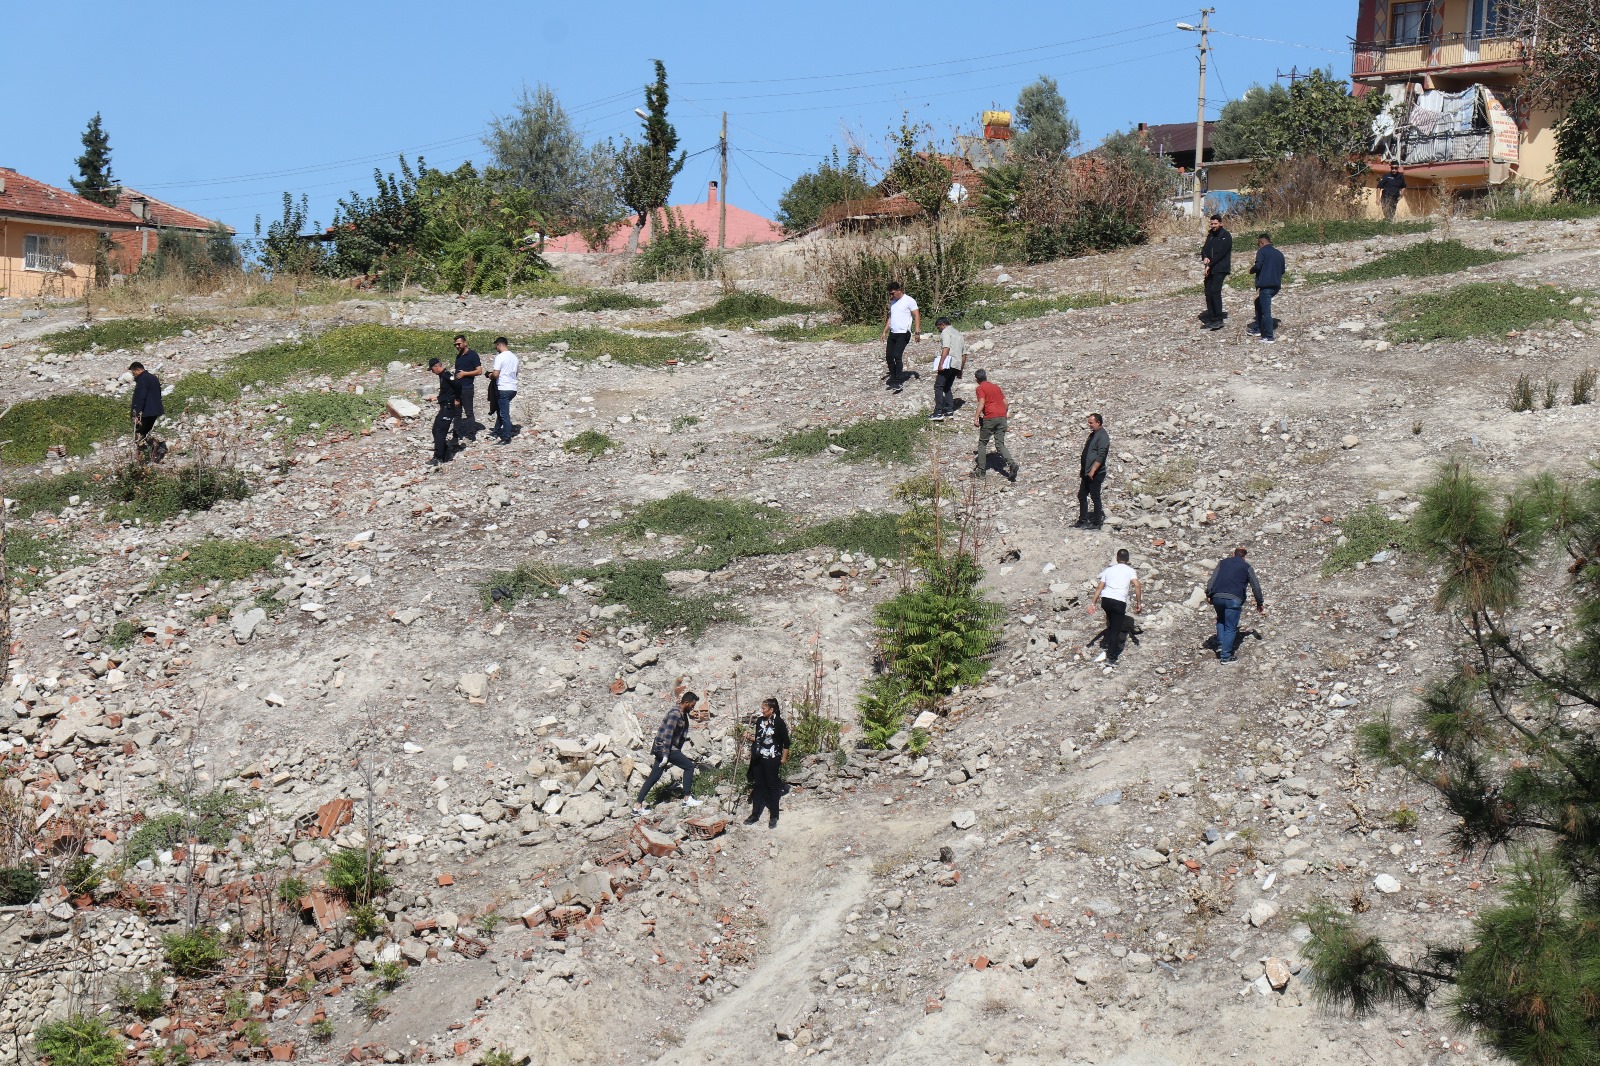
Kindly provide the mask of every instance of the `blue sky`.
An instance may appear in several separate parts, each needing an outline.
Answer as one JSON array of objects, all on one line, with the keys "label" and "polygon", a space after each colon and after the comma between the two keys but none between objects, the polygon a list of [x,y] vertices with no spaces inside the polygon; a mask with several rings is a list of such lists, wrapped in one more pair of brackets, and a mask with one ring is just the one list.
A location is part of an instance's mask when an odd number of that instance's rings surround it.
[{"label": "blue sky", "polygon": [[[0,164],[62,187],[72,175],[84,124],[98,110],[112,138],[114,175],[124,183],[249,232],[258,213],[269,219],[280,211],[282,191],[308,194],[315,219],[330,221],[336,199],[353,188],[370,193],[373,166],[392,169],[399,150],[443,167],[486,156],[478,138],[491,115],[509,110],[522,84],[549,83],[592,139],[631,134],[654,57],[668,64],[672,120],[690,153],[715,144],[720,111],[730,111],[730,202],[769,216],[786,184],[850,134],[875,151],[906,110],[941,136],[974,130],[983,108],[1012,106],[1019,88],[1042,73],[1056,77],[1088,144],[1137,122],[1192,122],[1195,112],[1195,36],[1173,28],[1175,20],[1197,21],[1198,9],[1147,0],[1117,4],[1024,0],[995,6],[939,0],[871,6],[827,0],[785,5],[718,2],[565,4],[488,0],[457,4],[350,0],[240,4],[160,1],[132,7],[89,0],[71,6],[70,26],[52,4],[12,5],[5,17],[10,40],[37,42],[51,55],[49,83],[34,79],[23,105],[0,114]],[[1281,71],[1326,65],[1347,78],[1356,1],[1217,0],[1208,109]],[[716,167],[716,152],[691,158],[678,182],[676,201],[701,199]]]}]

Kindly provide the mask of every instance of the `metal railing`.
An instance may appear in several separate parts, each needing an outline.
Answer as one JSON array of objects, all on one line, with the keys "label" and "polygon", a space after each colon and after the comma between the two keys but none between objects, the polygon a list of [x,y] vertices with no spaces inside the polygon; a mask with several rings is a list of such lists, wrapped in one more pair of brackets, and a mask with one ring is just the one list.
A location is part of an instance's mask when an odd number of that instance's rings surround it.
[{"label": "metal railing", "polygon": [[1507,62],[1522,61],[1527,53],[1522,38],[1508,32],[1494,32],[1476,35],[1464,33],[1433,33],[1412,39],[1371,41],[1352,40],[1352,72],[1355,77],[1448,67],[1474,62]]}]

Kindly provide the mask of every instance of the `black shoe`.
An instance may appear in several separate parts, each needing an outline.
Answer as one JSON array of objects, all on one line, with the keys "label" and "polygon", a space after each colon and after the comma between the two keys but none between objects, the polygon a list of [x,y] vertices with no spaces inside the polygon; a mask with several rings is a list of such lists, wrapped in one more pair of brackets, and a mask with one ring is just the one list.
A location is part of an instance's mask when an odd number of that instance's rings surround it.
[{"label": "black shoe", "polygon": [[1221,330],[1225,327],[1225,323],[1221,321],[1216,321],[1205,327],[1209,331],[1217,331]]},{"label": "black shoe", "polygon": [[759,814],[752,814],[742,822],[745,825],[752,825],[759,821]]},{"label": "black shoe", "polygon": [[1260,329],[1258,325],[1252,322],[1247,328],[1247,333],[1252,336],[1258,336],[1260,333]]},{"label": "black shoe", "polygon": [[775,814],[770,817],[768,822],[769,828],[774,828],[778,825],[779,817]]},{"label": "black shoe", "polygon": [[1092,528],[1091,524],[1086,519],[1080,518],[1074,525],[1072,528],[1079,529],[1083,529]]},{"label": "black shoe", "polygon": [[1020,465],[1014,462],[1008,465],[1005,475],[1011,483],[1015,484],[1017,480],[1017,476],[1020,470]]}]

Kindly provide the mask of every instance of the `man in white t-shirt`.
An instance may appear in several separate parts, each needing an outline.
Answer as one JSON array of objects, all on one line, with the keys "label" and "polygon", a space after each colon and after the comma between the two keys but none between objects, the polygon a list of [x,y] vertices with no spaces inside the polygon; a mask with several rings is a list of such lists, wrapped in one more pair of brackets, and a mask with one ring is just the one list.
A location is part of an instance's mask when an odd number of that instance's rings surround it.
[{"label": "man in white t-shirt", "polygon": [[907,344],[914,341],[920,343],[920,310],[916,301],[905,293],[900,281],[892,281],[888,283],[889,306],[881,340],[886,342],[885,356],[887,367],[886,385],[896,393],[901,391],[905,377],[904,356]]},{"label": "man in white t-shirt", "polygon": [[494,343],[496,352],[490,375],[496,387],[496,421],[490,432],[501,445],[509,444],[512,437],[511,404],[518,392],[518,378],[519,360],[516,354],[510,350],[507,338],[497,337]]},{"label": "man in white t-shirt", "polygon": [[1092,615],[1097,605],[1104,606],[1106,623],[1103,658],[1109,666],[1115,665],[1122,652],[1125,640],[1130,589],[1133,595],[1134,613],[1138,613],[1142,606],[1142,592],[1136,571],[1129,564],[1129,553],[1127,549],[1119,549],[1116,554],[1116,562],[1101,573],[1089,610]]}]

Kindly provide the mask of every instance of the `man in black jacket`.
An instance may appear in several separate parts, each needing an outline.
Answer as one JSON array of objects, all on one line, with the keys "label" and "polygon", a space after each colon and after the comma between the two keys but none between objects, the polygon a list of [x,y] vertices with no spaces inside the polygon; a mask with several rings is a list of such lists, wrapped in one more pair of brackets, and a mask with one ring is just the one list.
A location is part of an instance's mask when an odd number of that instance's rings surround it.
[{"label": "man in black jacket", "polygon": [[1079,516],[1074,528],[1099,530],[1102,526],[1105,517],[1101,501],[1101,488],[1105,479],[1110,443],[1109,436],[1103,425],[1103,419],[1099,413],[1091,413],[1086,420],[1089,431],[1080,460],[1080,485],[1078,493]]},{"label": "man in black jacket", "polygon": [[1220,561],[1207,584],[1205,592],[1215,609],[1219,660],[1225,664],[1234,662],[1240,613],[1243,607],[1247,588],[1252,592],[1258,613],[1265,614],[1264,600],[1260,584],[1252,566],[1246,561],[1247,549],[1242,546],[1235,548],[1233,555]]},{"label": "man in black jacket", "polygon": [[1392,162],[1390,170],[1379,179],[1377,186],[1380,193],[1384,217],[1387,222],[1393,222],[1395,217],[1398,205],[1407,186],[1406,180],[1398,162]]},{"label": "man in black jacket", "polygon": [[134,361],[129,368],[134,378],[134,388],[131,401],[131,420],[134,428],[136,448],[141,456],[148,459],[156,456],[158,443],[152,435],[153,425],[164,413],[161,382],[157,376],[146,370],[142,362]]},{"label": "man in black jacket", "polygon": [[433,458],[429,465],[438,466],[452,459],[449,439],[452,428],[456,426],[461,416],[462,406],[460,392],[453,373],[445,367],[440,359],[430,359],[429,370],[437,376],[439,383],[437,400],[438,407],[432,428],[434,447]]},{"label": "man in black jacket", "polygon": [[1226,315],[1223,309],[1222,293],[1227,276],[1231,273],[1232,236],[1224,226],[1220,215],[1212,215],[1210,222],[1210,229],[1201,251],[1201,257],[1205,269],[1204,284],[1206,311],[1202,318],[1203,323],[1209,330],[1220,330],[1224,326]]},{"label": "man in black jacket", "polygon": [[1276,323],[1273,317],[1272,304],[1281,287],[1286,265],[1282,252],[1272,245],[1270,235],[1264,232],[1258,235],[1258,248],[1255,259],[1250,271],[1255,277],[1257,296],[1255,302],[1255,320],[1248,328],[1248,332],[1259,337],[1262,343],[1275,343],[1275,331]]}]

